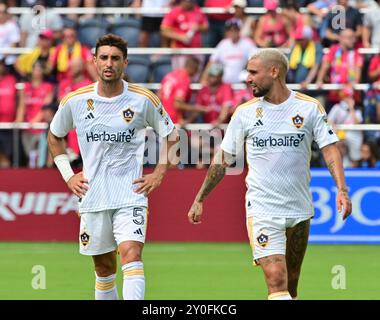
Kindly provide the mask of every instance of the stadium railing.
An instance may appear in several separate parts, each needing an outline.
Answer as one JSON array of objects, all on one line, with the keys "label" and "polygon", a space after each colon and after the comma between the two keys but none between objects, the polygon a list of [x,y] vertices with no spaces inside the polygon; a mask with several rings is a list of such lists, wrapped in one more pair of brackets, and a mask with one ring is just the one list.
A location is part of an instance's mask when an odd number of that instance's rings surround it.
[{"label": "stadium railing", "polygon": [[[20,143],[20,131],[28,129],[41,129],[46,130],[49,128],[49,124],[45,122],[32,123],[24,122],[15,123],[13,122],[4,122],[0,124],[0,130],[12,130],[13,134],[13,159],[12,166],[15,168],[19,167],[20,163],[20,151],[19,147]],[[337,129],[341,130],[352,131],[380,131],[380,124],[352,124],[350,125],[336,125]],[[210,124],[198,123],[200,124],[189,124],[184,127],[187,130],[210,130],[215,127]],[[219,126],[220,129],[225,130],[228,124],[224,124]]]}]

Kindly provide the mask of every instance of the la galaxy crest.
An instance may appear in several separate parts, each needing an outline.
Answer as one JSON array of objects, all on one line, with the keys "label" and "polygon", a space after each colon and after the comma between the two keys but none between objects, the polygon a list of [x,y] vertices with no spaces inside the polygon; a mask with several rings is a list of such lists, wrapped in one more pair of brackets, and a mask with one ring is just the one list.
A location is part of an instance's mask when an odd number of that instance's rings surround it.
[{"label": "la galaxy crest", "polygon": [[122,116],[123,118],[127,123],[131,123],[133,120],[135,113],[129,106],[127,109],[122,110]]},{"label": "la galaxy crest", "polygon": [[269,239],[269,237],[266,233],[262,232],[261,232],[259,236],[256,239],[259,245],[264,248],[268,245]]},{"label": "la galaxy crest", "polygon": [[304,117],[300,116],[302,115],[296,114],[293,118],[292,116],[292,121],[294,126],[298,129],[299,129],[303,126],[304,122]]},{"label": "la galaxy crest", "polygon": [[89,243],[90,239],[90,235],[85,231],[84,232],[80,234],[80,240],[83,246],[86,247]]}]

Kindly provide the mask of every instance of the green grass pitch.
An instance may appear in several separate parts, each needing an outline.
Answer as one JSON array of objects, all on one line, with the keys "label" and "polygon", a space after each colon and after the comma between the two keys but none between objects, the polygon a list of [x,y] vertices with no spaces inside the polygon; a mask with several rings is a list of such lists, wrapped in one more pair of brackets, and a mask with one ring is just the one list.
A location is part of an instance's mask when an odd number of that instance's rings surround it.
[{"label": "green grass pitch", "polygon": [[[144,257],[146,281],[146,299],[160,300],[223,299],[231,300],[240,299],[266,299],[267,293],[261,269],[250,265],[251,257],[249,245],[241,243],[147,243],[144,250]],[[78,254],[78,245],[74,243],[5,243],[0,243],[0,299],[94,299],[94,276],[91,258]],[[304,262],[299,287],[299,299],[380,299],[380,246],[372,245],[309,245]],[[37,265],[43,266],[46,272],[46,289],[33,289],[32,282],[36,274],[32,272],[32,268]],[[344,267],[345,274],[340,272],[340,284],[346,289],[334,289],[332,283],[339,283],[333,270],[336,265]],[[120,270],[118,270],[118,290],[121,298],[122,279]]]}]

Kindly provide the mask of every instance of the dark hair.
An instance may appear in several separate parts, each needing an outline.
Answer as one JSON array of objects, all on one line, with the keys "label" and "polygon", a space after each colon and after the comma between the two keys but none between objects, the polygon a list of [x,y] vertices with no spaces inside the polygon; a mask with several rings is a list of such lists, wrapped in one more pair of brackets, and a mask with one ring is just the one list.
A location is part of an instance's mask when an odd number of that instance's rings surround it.
[{"label": "dark hair", "polygon": [[373,156],[376,160],[378,157],[376,144],[372,141],[365,141],[361,144],[363,145],[367,145],[369,147],[371,155],[372,158]]},{"label": "dark hair", "polygon": [[95,56],[97,55],[98,49],[99,47],[104,46],[114,46],[121,50],[123,54],[124,59],[128,58],[127,57],[128,51],[127,47],[128,43],[122,38],[116,35],[112,34],[108,34],[99,38],[97,41],[95,49]]},{"label": "dark hair", "polygon": [[195,66],[199,66],[200,62],[200,60],[195,56],[190,55],[186,58],[185,62],[185,66],[190,66],[188,65]]}]

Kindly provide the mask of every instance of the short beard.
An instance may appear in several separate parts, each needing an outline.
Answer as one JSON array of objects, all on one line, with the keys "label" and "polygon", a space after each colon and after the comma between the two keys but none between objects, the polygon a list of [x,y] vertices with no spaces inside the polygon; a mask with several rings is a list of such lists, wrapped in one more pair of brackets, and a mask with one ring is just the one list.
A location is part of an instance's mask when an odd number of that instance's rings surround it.
[{"label": "short beard", "polygon": [[259,89],[258,91],[254,91],[253,89],[253,95],[256,97],[263,97],[268,94],[269,90],[268,88],[261,88],[263,89]]},{"label": "short beard", "polygon": [[111,85],[117,83],[122,79],[122,75],[117,78],[112,79],[108,79],[101,77],[100,77],[103,82],[108,85]]}]

